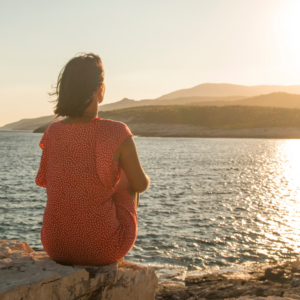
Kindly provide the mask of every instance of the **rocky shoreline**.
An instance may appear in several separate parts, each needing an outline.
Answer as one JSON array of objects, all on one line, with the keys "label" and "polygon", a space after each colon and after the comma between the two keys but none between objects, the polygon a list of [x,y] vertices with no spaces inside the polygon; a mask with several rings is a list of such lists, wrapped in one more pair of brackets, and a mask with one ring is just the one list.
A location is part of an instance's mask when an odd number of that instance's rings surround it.
[{"label": "rocky shoreline", "polygon": [[246,265],[241,271],[235,272],[215,271],[195,276],[180,277],[180,274],[171,275],[158,283],[158,279],[153,269],[127,262],[123,260],[113,264],[98,267],[82,266],[66,266],[58,264],[49,258],[45,252],[36,252],[25,242],[0,240],[0,300],[9,300],[114,300],[189,300],[204,299],[233,300],[237,299],[244,300],[277,300],[300,299],[300,260],[288,261],[279,264],[257,263]]},{"label": "rocky shoreline", "polygon": [[160,282],[156,294],[156,300],[173,300],[220,299],[239,299],[243,300],[264,299],[280,299],[284,300],[291,299],[300,299],[300,260],[289,261],[279,264],[275,264],[261,263],[253,264],[241,272],[213,272],[196,276],[187,276],[183,282],[177,283],[173,280],[165,281]]}]

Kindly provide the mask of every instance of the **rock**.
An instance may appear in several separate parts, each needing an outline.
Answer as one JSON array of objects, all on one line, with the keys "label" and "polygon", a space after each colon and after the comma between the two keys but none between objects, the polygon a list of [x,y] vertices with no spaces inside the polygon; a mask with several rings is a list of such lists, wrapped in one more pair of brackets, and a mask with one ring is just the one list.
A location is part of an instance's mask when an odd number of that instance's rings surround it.
[{"label": "rock", "polygon": [[211,284],[211,282],[215,282],[227,280],[227,279],[223,274],[215,273],[208,273],[208,274],[197,276],[187,276],[185,279],[185,285],[188,286],[203,284],[207,284],[207,283]]},{"label": "rock", "polygon": [[291,283],[292,287],[298,287],[300,284],[300,279],[298,278],[293,278]]},{"label": "rock", "polygon": [[265,271],[265,278],[269,280],[274,280],[278,281],[282,280],[284,273],[285,275],[285,270],[280,268],[281,269],[277,268],[267,268]]},{"label": "rock", "polygon": [[[237,299],[242,300],[292,300],[291,298],[283,297],[272,296],[264,297],[256,297],[248,296],[244,296]],[[228,300],[230,299],[225,299]]]},{"label": "rock", "polygon": [[300,299],[300,287],[291,287],[285,291],[283,295],[284,297],[288,297],[294,299]]},{"label": "rock", "polygon": [[83,266],[66,266],[58,264],[49,258],[45,252],[36,252],[25,242],[0,240],[0,300],[7,300],[86,300],[91,299],[104,300],[108,299],[113,300],[121,299],[128,300],[153,300],[155,296],[155,290],[158,284],[158,279],[153,269],[143,267],[127,262],[123,260],[109,265],[99,267]]},{"label": "rock", "polygon": [[185,286],[181,284],[175,284],[171,282],[160,282],[157,291],[156,300],[183,299],[204,299],[249,300],[277,300],[300,299],[300,288],[299,279],[300,281],[299,261],[288,261],[278,265],[270,265],[266,263],[255,265],[249,268],[245,268],[243,272],[234,273],[232,272],[219,272],[211,273],[195,276],[189,276],[185,278]]},{"label": "rock", "polygon": [[253,272],[252,277],[253,280],[258,281],[262,281],[266,280],[265,273],[266,272]]},{"label": "rock", "polygon": [[299,275],[300,271],[300,261],[295,261],[291,263],[291,268],[294,273],[298,273]]},{"label": "rock", "polygon": [[188,290],[189,289],[182,284],[178,283],[179,284],[160,283],[157,290],[156,295],[156,300],[168,299],[177,299],[175,298],[181,299],[185,299],[189,297],[194,296],[193,294],[187,292]]}]

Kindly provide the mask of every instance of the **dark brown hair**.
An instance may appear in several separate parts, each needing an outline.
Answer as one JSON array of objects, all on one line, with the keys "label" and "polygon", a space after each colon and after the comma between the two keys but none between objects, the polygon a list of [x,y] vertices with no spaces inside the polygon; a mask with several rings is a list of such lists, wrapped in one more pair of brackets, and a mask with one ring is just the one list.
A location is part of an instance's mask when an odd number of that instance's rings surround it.
[{"label": "dark brown hair", "polygon": [[75,117],[81,117],[83,114],[85,109],[91,104],[94,95],[98,88],[104,82],[104,72],[102,62],[100,57],[92,53],[82,55],[72,58],[63,68],[60,72],[58,78],[57,85],[54,92],[49,94],[50,96],[54,96],[58,97],[53,102],[57,104],[53,112],[57,115],[56,118],[60,116]]}]

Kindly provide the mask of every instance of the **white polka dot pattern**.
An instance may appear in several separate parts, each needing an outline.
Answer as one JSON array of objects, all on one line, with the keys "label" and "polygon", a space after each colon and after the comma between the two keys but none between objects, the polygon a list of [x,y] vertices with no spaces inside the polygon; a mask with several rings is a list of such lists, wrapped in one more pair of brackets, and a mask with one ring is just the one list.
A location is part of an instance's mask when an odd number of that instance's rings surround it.
[{"label": "white polka dot pattern", "polygon": [[136,239],[137,233],[137,215],[133,199],[127,191],[117,187],[120,174],[120,165],[112,159],[115,152],[124,139],[133,135],[124,123],[97,118],[88,123],[64,124],[60,121],[52,122],[41,139],[40,145],[43,150],[39,170],[36,177],[36,184],[46,188],[47,194],[47,202],[44,214],[41,232],[41,240],[45,250],[52,259],[62,264],[77,265],[100,265],[112,263],[124,257],[132,247]]}]

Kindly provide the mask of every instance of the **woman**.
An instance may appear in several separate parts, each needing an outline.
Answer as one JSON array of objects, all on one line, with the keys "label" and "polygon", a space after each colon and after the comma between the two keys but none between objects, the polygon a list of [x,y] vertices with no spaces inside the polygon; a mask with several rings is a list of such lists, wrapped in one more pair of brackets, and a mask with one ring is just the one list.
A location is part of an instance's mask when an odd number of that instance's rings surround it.
[{"label": "woman", "polygon": [[98,118],[98,106],[103,100],[105,90],[103,66],[100,57],[94,54],[88,54],[72,58],[62,70],[59,75],[56,91],[52,95],[57,95],[55,114],[67,118],[51,123],[41,139],[40,146],[43,150],[39,170],[36,177],[36,184],[47,189],[47,202],[44,214],[41,232],[41,239],[45,250],[50,257],[58,263],[72,265],[100,265],[112,263],[124,257],[132,247],[136,239],[137,233],[137,217],[136,210],[140,193],[148,188],[150,180],[143,170],[139,160],[132,134],[129,129],[124,123]]}]

